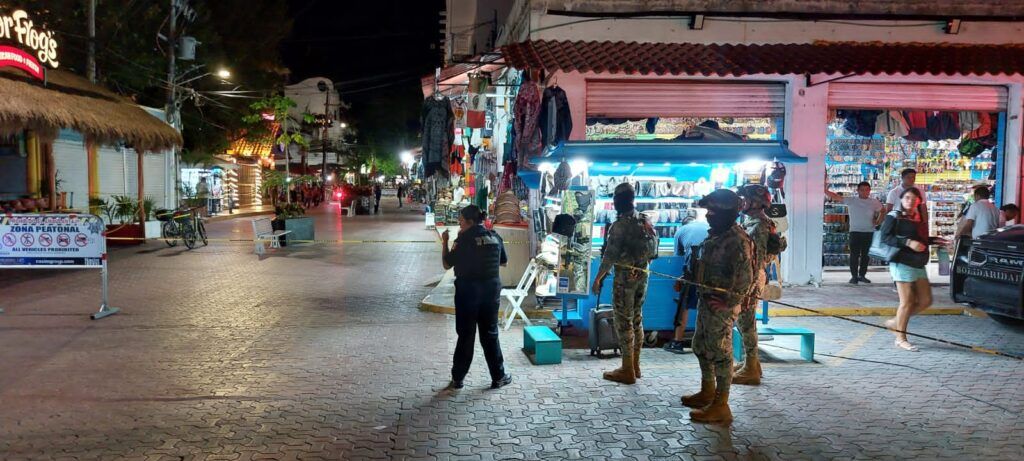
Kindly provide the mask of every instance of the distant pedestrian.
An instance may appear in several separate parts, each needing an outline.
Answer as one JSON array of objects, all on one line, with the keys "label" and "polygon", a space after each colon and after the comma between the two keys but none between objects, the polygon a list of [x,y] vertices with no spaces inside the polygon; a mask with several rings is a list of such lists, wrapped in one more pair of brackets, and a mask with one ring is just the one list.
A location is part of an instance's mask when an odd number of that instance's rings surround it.
[{"label": "distant pedestrian", "polygon": [[396,196],[397,195],[399,209],[403,207],[403,201],[406,192],[404,184],[399,184],[397,188]]},{"label": "distant pedestrian", "polygon": [[871,189],[870,183],[865,181],[857,184],[857,195],[853,197],[842,196],[826,189],[825,194],[834,201],[847,205],[849,220],[849,233],[848,242],[850,251],[849,264],[851,275],[850,284],[872,283],[866,276],[870,260],[869,252],[875,227],[879,225],[884,217],[884,206],[876,199],[870,197]]},{"label": "distant pedestrian", "polygon": [[908,342],[906,332],[911,317],[922,312],[932,304],[931,287],[925,267],[929,260],[928,244],[929,239],[925,222],[927,218],[919,213],[922,193],[914,186],[905,190],[900,198],[903,211],[895,211],[887,214],[880,228],[882,243],[900,249],[889,263],[890,273],[897,286],[899,301],[896,317],[885,321],[886,327],[896,332],[895,346],[908,351],[917,352],[917,348]]},{"label": "distant pedestrian", "polygon": [[[682,224],[674,236],[674,252],[676,256],[682,256],[685,266],[683,279],[693,281],[693,272],[696,258],[694,254],[699,252],[699,248],[707,237],[710,228],[707,222],[698,209],[690,209],[687,216],[683,219]],[[696,287],[679,282],[674,289],[678,292],[677,310],[674,325],[675,329],[673,339],[664,346],[664,350],[679,354],[685,353],[685,333],[689,315],[689,310],[696,307],[697,295]]]},{"label": "distant pedestrian", "polygon": [[634,208],[635,192],[631,183],[621,183],[614,189],[613,202],[618,218],[608,229],[598,271],[593,282],[593,293],[600,294],[605,277],[614,269],[612,298],[614,321],[622,358],[621,368],[602,374],[604,379],[625,384],[634,384],[637,378],[641,378],[640,365],[640,354],[643,343],[642,309],[647,291],[648,276],[647,269],[651,260],[657,257],[658,238],[651,223]]},{"label": "distant pedestrian", "polygon": [[1014,225],[1018,223],[1019,215],[1020,211],[1018,206],[1015,204],[1009,203],[1011,204],[1006,204],[1000,207],[1000,220],[999,227],[1004,227]]},{"label": "distant pedestrian", "polygon": [[455,284],[456,333],[458,337],[453,359],[451,388],[462,389],[474,355],[474,336],[479,329],[480,341],[492,380],[491,388],[496,389],[509,384],[513,378],[505,372],[499,341],[498,314],[502,284],[499,275],[499,266],[507,265],[507,257],[501,237],[496,233],[484,228],[485,213],[473,204],[459,211],[459,232],[452,249],[448,249],[449,231],[442,233],[442,262],[445,269],[455,268]]},{"label": "distant pedestrian", "polygon": [[733,326],[741,309],[741,305],[753,289],[754,255],[753,244],[744,230],[736,223],[740,210],[740,197],[729,189],[719,189],[701,199],[697,205],[706,208],[710,231],[699,252],[695,278],[700,285],[697,322],[693,342],[693,349],[701,369],[701,388],[698,393],[681,397],[682,404],[695,409],[689,413],[692,421],[706,423],[729,423],[733,419],[728,403],[733,374]]},{"label": "distant pedestrian", "polygon": [[976,186],[973,191],[974,202],[970,206],[959,227],[956,233],[957,237],[970,236],[970,238],[975,239],[996,229],[999,225],[1000,213],[990,199],[991,195],[990,189],[986,186]]},{"label": "distant pedestrian", "polygon": [[375,183],[373,187],[374,201],[374,214],[378,214],[379,212],[380,205],[382,193],[382,189],[379,183]]},{"label": "distant pedestrian", "polygon": [[201,177],[198,183],[195,190],[199,208],[198,212],[200,216],[206,216],[209,203],[210,189],[206,177]]}]

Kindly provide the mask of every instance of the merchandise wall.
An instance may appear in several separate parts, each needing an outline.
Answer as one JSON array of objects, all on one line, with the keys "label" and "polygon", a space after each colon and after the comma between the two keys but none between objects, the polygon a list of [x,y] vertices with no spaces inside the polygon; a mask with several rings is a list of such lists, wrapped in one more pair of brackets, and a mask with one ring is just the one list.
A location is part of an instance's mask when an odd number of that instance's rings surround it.
[{"label": "merchandise wall", "polygon": [[[867,181],[871,186],[871,196],[885,203],[887,192],[901,184],[900,171],[911,167],[917,171],[916,185],[926,195],[929,227],[932,236],[953,239],[958,221],[971,201],[973,187],[979,185],[997,185],[996,161],[999,149],[999,131],[1005,116],[999,113],[953,112],[928,111],[923,119],[911,112],[839,110],[828,128],[828,147],[826,157],[827,189],[844,196],[855,196],[858,182]],[[847,268],[849,261],[847,206],[826,198],[824,221],[823,266]],[[911,118],[925,121],[922,126],[914,127]],[[885,263],[873,258],[870,265],[882,267]],[[987,129],[981,129],[981,119],[986,119]],[[929,129],[929,119],[934,125]]]}]

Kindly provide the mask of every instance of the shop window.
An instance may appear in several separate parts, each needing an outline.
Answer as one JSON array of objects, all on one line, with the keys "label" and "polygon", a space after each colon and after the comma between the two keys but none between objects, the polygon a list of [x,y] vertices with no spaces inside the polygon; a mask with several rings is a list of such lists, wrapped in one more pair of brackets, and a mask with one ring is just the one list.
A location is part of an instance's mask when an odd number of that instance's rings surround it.
[{"label": "shop window", "polygon": [[[858,182],[867,181],[871,186],[871,196],[885,203],[889,191],[901,184],[900,172],[911,167],[918,172],[915,185],[925,193],[930,235],[952,239],[960,219],[972,200],[972,187],[979,185],[997,186],[996,159],[1000,148],[997,144],[1002,117],[1000,113],[874,110],[838,110],[833,113],[833,121],[829,124],[826,162],[828,190],[844,196],[855,196]],[[849,262],[849,219],[846,205],[826,199],[824,221],[823,266],[848,268]],[[870,266],[884,266],[884,262],[872,259]]]},{"label": "shop window", "polygon": [[769,141],[781,139],[782,118],[768,117],[657,117],[632,119],[616,118],[598,118],[592,117],[587,119],[586,136],[587,141],[614,140],[645,141],[663,140],[739,142],[750,141]]}]

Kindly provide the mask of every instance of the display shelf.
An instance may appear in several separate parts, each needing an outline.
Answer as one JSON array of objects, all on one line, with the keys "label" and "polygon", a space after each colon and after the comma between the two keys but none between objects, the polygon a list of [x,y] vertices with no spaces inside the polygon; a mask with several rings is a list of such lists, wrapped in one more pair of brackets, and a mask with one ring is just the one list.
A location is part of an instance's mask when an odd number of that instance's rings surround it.
[{"label": "display shelf", "polygon": [[[687,197],[636,197],[634,200],[635,203],[693,203],[696,199]],[[609,203],[613,201],[613,198],[609,197],[600,197],[596,198],[596,203]]]}]

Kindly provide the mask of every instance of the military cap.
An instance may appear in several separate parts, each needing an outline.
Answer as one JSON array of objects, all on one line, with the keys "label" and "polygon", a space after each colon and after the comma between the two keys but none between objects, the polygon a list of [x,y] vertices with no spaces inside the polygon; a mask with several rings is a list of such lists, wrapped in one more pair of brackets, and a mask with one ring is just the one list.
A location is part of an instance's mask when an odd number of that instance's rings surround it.
[{"label": "military cap", "polygon": [[705,196],[698,201],[698,206],[704,208],[712,208],[722,210],[737,210],[740,208],[741,200],[737,194],[731,190],[727,189],[718,189]]}]

